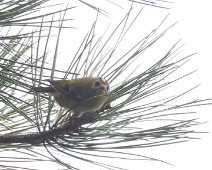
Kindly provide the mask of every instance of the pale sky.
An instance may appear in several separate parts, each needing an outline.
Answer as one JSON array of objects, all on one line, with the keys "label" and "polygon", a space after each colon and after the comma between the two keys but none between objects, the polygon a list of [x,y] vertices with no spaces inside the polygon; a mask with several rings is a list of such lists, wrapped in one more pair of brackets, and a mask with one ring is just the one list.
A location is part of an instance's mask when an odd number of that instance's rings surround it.
[{"label": "pale sky", "polygon": [[[196,69],[200,70],[195,75],[192,80],[186,82],[185,86],[192,87],[200,83],[203,84],[198,89],[194,97],[203,99],[212,97],[212,93],[210,89],[212,85],[209,75],[212,71],[211,65],[212,61],[211,43],[212,39],[212,27],[211,20],[212,12],[211,8],[212,4],[210,0],[195,1],[189,0],[176,0],[174,4],[169,6],[173,9],[169,10],[155,8],[145,7],[140,22],[139,21],[140,28],[133,32],[135,38],[139,38],[136,31],[142,32],[144,35],[150,29],[152,29],[162,21],[168,13],[169,15],[167,22],[163,28],[166,28],[177,21],[179,22],[167,35],[165,43],[173,43],[182,38],[182,43],[185,43],[184,49],[186,54],[198,52],[198,53],[192,60],[188,66],[189,69]],[[212,156],[212,135],[209,133],[199,135],[203,139],[196,140],[192,140],[186,143],[176,144],[165,146],[156,147],[139,150],[143,155],[160,159],[175,165],[174,167],[159,162],[147,161],[139,162],[139,164],[128,164],[125,166],[131,170],[138,170],[142,169],[149,170],[161,169],[166,170],[197,170],[201,169],[206,170],[211,170],[212,168],[211,160]],[[78,46],[77,40],[81,40],[87,31],[89,30],[92,23],[95,19],[96,13],[91,9],[87,9],[88,7],[84,6],[80,6],[73,10],[73,17],[77,21],[73,21],[73,26],[78,27],[78,29],[62,33],[67,35],[67,39],[61,39],[60,44],[61,56],[66,56],[69,52],[70,48],[75,52]],[[121,20],[128,10],[128,6],[130,3],[125,0],[117,0],[116,3],[120,5],[122,1],[122,6],[125,10],[114,7],[107,8],[103,5],[105,9],[109,9],[111,14],[109,18],[100,15],[99,21],[104,21],[100,24],[102,27],[100,35],[111,21],[112,22],[111,26]],[[212,106],[208,107],[203,107],[198,109],[198,115],[195,115],[194,118],[200,118],[200,121],[210,121],[207,123],[194,128],[198,131],[204,131],[211,132],[212,127],[211,118]],[[80,164],[78,169],[91,169]],[[91,170],[102,170],[104,169],[99,167]],[[142,6],[136,5],[135,8],[138,9]],[[164,48],[165,44],[161,44],[160,48]],[[58,169],[58,167],[50,167],[54,170]],[[64,63],[63,61],[59,61],[59,65]],[[69,6],[73,6],[71,2]],[[43,169],[43,165],[42,167],[39,169]]]},{"label": "pale sky", "polygon": [[[182,86],[192,87],[200,83],[203,84],[196,90],[195,98],[210,98],[212,95],[210,88],[212,84],[209,76],[212,71],[211,63],[212,61],[211,43],[212,37],[212,31],[211,19],[212,13],[211,8],[212,2],[209,0],[199,1],[185,0],[176,0],[174,4],[171,5],[172,10],[167,10],[156,8],[145,7],[140,22],[140,27],[137,31],[145,33],[161,22],[164,17],[169,13],[167,23],[164,29],[178,20],[178,24],[172,29],[171,29],[167,36],[166,43],[173,43],[182,37],[182,43],[185,43],[184,50],[185,54],[198,53],[190,62],[187,67],[192,70],[198,69],[199,70],[192,79]],[[156,169],[171,170],[198,169],[211,170],[212,168],[211,160],[212,156],[212,149],[211,145],[212,141],[212,137],[210,133],[201,135],[200,134],[201,140],[192,140],[186,143],[177,144],[159,147],[149,148],[141,150],[142,154],[169,162],[175,165],[174,167],[158,162],[143,161],[138,164],[126,165],[126,167],[135,170],[146,169],[151,170]],[[120,21],[129,8],[127,8],[130,3],[123,0],[121,1],[127,3],[120,6],[126,9],[124,10],[114,7],[107,8],[102,4],[103,9],[108,9],[111,14],[109,19],[101,15],[99,20],[104,21],[100,24],[103,29],[112,21],[112,23],[116,23]],[[210,121],[206,124],[196,127],[196,131],[204,131],[211,132],[212,127],[211,120],[212,120],[211,115],[212,107],[203,107],[198,109],[199,113],[193,117],[196,118],[200,118],[200,121]],[[77,15],[75,24],[79,26],[79,30],[86,33],[89,29],[95,15],[95,14],[92,10],[84,11],[84,9],[88,7],[83,7],[84,15],[80,13],[82,15]],[[83,9],[79,6],[76,12]],[[134,31],[135,38],[137,38],[137,32]],[[75,42],[70,46],[74,49]],[[165,44],[161,44],[161,48],[164,48]],[[70,42],[70,39],[63,42]],[[83,165],[78,166],[83,169]],[[121,0],[116,3],[120,4]],[[86,12],[90,12],[88,16]],[[103,168],[95,168],[99,170]],[[140,6],[136,5],[135,8]]]},{"label": "pale sky", "polygon": [[[185,43],[184,49],[187,54],[198,52],[198,53],[192,60],[188,67],[200,70],[195,75],[194,79],[189,81],[188,86],[192,86],[196,83],[202,83],[201,87],[196,91],[196,98],[208,98],[212,97],[212,93],[210,89],[212,84],[209,76],[212,71],[211,65],[212,61],[211,43],[212,39],[212,28],[211,19],[212,13],[211,8],[212,2],[209,0],[198,1],[186,0],[176,0],[175,4],[171,5],[172,9],[168,11],[166,10],[151,8],[144,9],[143,16],[144,21],[141,21],[141,31],[145,26],[145,16],[148,21],[150,29],[152,24],[157,24],[169,13],[168,23],[171,24],[177,21],[179,22],[168,35],[170,39],[175,38],[175,40],[182,38],[182,42]],[[199,135],[202,139],[198,140],[194,140],[184,143],[160,147],[149,148],[142,150],[142,155],[151,156],[171,163],[175,165],[174,167],[158,162],[143,161],[142,163],[125,166],[133,170],[146,169],[151,170],[155,169],[172,170],[181,170],[190,169],[194,170],[198,169],[211,170],[212,168],[211,160],[212,156],[212,137],[210,133],[208,134]],[[193,118],[200,118],[201,121],[205,121],[209,120],[209,122],[196,128],[197,131],[204,131],[211,132],[212,126],[211,121],[212,107],[202,107],[199,112],[198,116]],[[115,22],[121,19],[127,10],[123,11],[120,8],[118,13],[116,8],[111,8],[110,12],[116,9],[116,12],[112,13],[111,20]],[[80,18],[84,22],[85,14],[78,18]],[[110,19],[105,18],[105,22]],[[86,22],[90,22],[87,19]]]}]

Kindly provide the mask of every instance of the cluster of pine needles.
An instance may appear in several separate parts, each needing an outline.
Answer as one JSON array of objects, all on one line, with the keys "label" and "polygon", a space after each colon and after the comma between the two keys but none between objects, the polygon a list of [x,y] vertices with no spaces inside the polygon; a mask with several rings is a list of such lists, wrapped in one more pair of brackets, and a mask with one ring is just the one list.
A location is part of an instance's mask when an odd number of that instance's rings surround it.
[{"label": "cluster of pine needles", "polygon": [[[76,7],[70,7],[50,13],[35,15],[34,13],[50,8],[52,5],[41,6],[49,1],[36,0],[30,1],[13,2],[1,4],[2,11],[0,24],[2,31],[5,30],[5,35],[0,37],[0,92],[1,109],[0,116],[0,152],[14,151],[27,157],[7,157],[15,162],[22,159],[27,162],[44,161],[56,162],[70,169],[79,169],[59,157],[69,157],[109,169],[125,169],[120,167],[96,161],[95,157],[112,158],[132,160],[148,160],[163,161],[131,152],[130,150],[136,149],[184,142],[190,139],[189,134],[197,133],[189,128],[201,124],[195,119],[182,119],[183,116],[195,113],[189,109],[211,103],[209,99],[200,100],[196,99],[175,105],[174,102],[196,88],[198,86],[193,87],[179,94],[169,96],[165,91],[177,82],[196,72],[192,71],[174,79],[169,78],[188,62],[194,54],[183,57],[179,57],[182,46],[178,40],[167,53],[161,59],[139,74],[134,74],[139,67],[133,70],[129,67],[139,61],[144,52],[151,49],[152,45],[164,38],[165,33],[170,30],[173,25],[158,34],[159,27],[165,22],[166,18],[153,30],[136,44],[129,47],[124,54],[117,59],[116,52],[133,24],[141,13],[143,8],[139,11],[133,20],[129,21],[133,5],[108,38],[102,37],[96,37],[95,31],[98,24],[98,16],[104,12],[88,3],[82,2],[97,10],[98,15],[91,28],[85,36],[66,70],[55,67],[60,56],[58,50],[61,31],[72,27],[64,25],[72,20],[66,18],[66,13]],[[64,119],[58,116],[61,112],[65,113],[70,111],[64,111],[58,106],[50,95],[32,93],[31,88],[37,86],[48,86],[44,79],[71,79],[86,76],[98,76],[103,77],[111,83],[111,94],[107,102],[111,107],[91,113],[87,113],[80,118],[72,119]],[[12,34],[10,30],[17,27],[22,29],[16,34]],[[56,39],[54,48],[49,51],[50,41]],[[19,167],[1,164],[0,167],[6,167],[12,169],[18,169]],[[34,28],[31,32],[24,32],[27,27]],[[116,36],[113,46],[111,44],[111,39]],[[157,6],[152,1],[148,3],[152,6]],[[158,99],[156,95],[166,94]],[[56,29],[57,35],[51,36]],[[49,60],[50,53],[54,56]],[[157,126],[158,121],[163,123]],[[58,14],[60,19],[55,19]],[[117,82],[120,77],[122,81]],[[0,155],[0,159],[5,157]]]}]

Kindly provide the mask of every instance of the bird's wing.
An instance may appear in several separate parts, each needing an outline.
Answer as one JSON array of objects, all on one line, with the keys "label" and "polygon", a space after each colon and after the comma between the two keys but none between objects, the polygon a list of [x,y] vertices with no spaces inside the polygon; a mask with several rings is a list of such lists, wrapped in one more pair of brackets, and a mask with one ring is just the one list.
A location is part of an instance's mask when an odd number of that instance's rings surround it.
[{"label": "bird's wing", "polygon": [[75,90],[71,88],[70,84],[66,84],[65,85],[64,80],[62,84],[61,81],[57,81],[49,79],[50,80],[45,80],[47,81],[56,89],[61,93],[71,99],[77,102],[81,102],[83,101],[79,93]]},{"label": "bird's wing", "polygon": [[83,100],[80,95],[76,90],[71,90],[68,96],[68,97],[77,102],[82,102]]}]

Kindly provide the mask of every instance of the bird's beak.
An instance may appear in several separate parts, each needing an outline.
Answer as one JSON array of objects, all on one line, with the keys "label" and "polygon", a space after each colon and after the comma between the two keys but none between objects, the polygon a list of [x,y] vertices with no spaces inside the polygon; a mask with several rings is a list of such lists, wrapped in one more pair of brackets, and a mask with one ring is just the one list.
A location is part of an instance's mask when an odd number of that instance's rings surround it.
[{"label": "bird's beak", "polygon": [[101,89],[105,92],[103,93],[106,94],[108,93],[107,88],[106,86],[101,86],[100,89]]}]

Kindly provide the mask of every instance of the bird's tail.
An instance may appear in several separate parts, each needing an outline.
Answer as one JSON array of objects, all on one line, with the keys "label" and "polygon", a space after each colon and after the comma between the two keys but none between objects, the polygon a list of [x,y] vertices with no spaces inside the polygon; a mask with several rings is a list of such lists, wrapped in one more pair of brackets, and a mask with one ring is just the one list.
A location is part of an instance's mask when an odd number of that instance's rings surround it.
[{"label": "bird's tail", "polygon": [[55,88],[51,87],[32,87],[31,91],[32,91],[40,93],[51,93],[55,92]]}]

